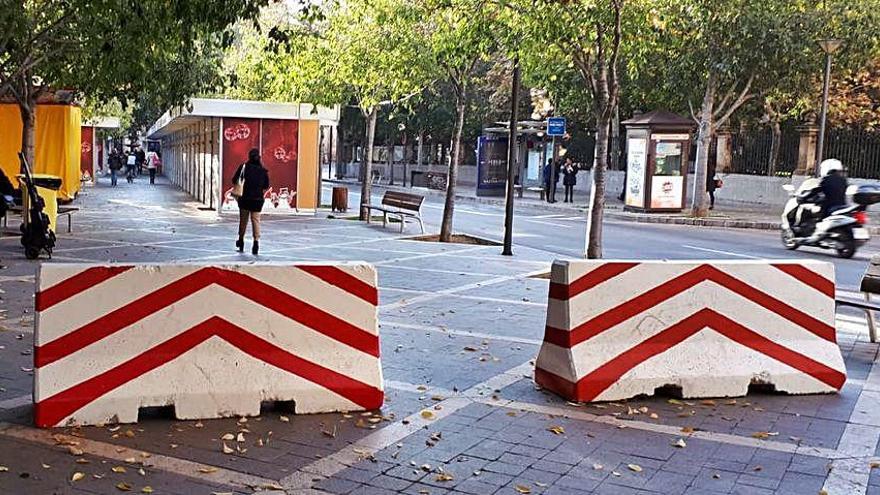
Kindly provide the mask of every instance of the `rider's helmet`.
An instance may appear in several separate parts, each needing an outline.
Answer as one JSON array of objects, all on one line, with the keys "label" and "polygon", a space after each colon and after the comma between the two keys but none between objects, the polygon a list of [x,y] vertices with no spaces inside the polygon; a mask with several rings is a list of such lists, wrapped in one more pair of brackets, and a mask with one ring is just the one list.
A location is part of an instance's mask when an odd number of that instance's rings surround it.
[{"label": "rider's helmet", "polygon": [[820,176],[824,177],[828,175],[832,172],[842,172],[844,168],[842,162],[836,159],[827,159],[822,161],[819,166]]}]

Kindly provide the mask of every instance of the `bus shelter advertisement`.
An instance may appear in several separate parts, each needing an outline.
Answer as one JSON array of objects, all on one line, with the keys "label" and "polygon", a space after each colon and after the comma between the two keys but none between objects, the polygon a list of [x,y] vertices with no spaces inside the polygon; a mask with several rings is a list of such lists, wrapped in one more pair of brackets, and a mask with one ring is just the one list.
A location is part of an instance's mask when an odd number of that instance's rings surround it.
[{"label": "bus shelter advertisement", "polygon": [[265,204],[262,212],[290,212],[296,210],[298,130],[298,121],[292,120],[224,118],[222,134],[223,142],[223,192],[222,211],[238,211],[238,205],[231,193],[233,176],[240,166],[247,161],[248,152],[255,147],[260,150],[263,166],[267,169],[270,180],[270,187],[264,194]]}]

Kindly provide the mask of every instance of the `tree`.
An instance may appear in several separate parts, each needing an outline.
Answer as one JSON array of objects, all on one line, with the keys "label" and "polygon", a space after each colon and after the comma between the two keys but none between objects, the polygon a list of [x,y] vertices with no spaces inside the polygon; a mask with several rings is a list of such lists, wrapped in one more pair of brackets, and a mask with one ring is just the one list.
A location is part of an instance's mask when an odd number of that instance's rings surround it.
[{"label": "tree", "polygon": [[461,142],[471,90],[479,63],[488,59],[497,46],[494,30],[498,27],[492,5],[483,0],[451,0],[435,1],[425,2],[424,13],[431,64],[439,70],[439,76],[449,84],[453,92],[455,104],[455,117],[452,139],[452,155],[448,165],[446,194],[439,238],[440,242],[450,242],[452,235],[457,176],[461,158]]},{"label": "tree", "polygon": [[115,98],[124,103],[140,94],[148,94],[166,106],[182,103],[187,97],[216,83],[217,50],[228,38],[221,34],[234,20],[255,15],[265,0],[195,0],[170,4],[163,0],[147,0],[131,3],[90,0],[46,0],[22,2],[0,0],[0,24],[5,28],[0,37],[0,97],[11,97],[18,104],[23,124],[22,149],[29,160],[33,160],[36,105],[40,98],[55,90],[72,88],[80,94],[101,101]]},{"label": "tree", "polygon": [[526,31],[524,36],[527,54],[538,58],[549,51],[552,58],[567,60],[577,72],[590,97],[591,112],[596,124],[596,144],[592,186],[587,224],[586,255],[590,258],[602,258],[602,223],[605,200],[605,177],[608,164],[609,128],[613,113],[618,103],[620,83],[619,68],[624,32],[623,26],[624,0],[616,0],[556,2],[551,0],[534,0],[510,4],[520,15],[520,20]]}]

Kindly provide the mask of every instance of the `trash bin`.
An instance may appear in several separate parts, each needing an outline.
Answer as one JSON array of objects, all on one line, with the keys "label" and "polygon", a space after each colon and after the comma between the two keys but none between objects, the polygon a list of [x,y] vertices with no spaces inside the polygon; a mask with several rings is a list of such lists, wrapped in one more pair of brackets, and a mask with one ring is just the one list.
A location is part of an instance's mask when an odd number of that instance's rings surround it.
[{"label": "trash bin", "polygon": [[[57,176],[46,174],[32,174],[33,181],[37,188],[38,195],[43,198],[45,205],[44,211],[47,215],[49,219],[49,227],[54,233],[56,223],[58,207],[57,206],[57,192],[60,188],[62,184],[62,179]],[[25,224],[29,223],[30,200],[23,174],[18,176],[22,190],[22,199],[23,209],[22,213]]]},{"label": "trash bin", "polygon": [[333,187],[332,192],[332,202],[331,207],[333,212],[346,212],[348,209],[348,187]]}]

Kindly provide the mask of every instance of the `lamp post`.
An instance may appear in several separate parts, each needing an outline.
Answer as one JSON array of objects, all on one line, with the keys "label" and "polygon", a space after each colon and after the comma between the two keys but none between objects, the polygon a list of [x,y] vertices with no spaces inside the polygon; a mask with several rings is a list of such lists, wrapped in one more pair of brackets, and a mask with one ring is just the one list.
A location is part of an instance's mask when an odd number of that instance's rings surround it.
[{"label": "lamp post", "polygon": [[819,164],[823,159],[827,117],[832,61],[833,54],[843,45],[843,41],[838,39],[824,39],[817,42],[825,54],[825,71],[824,75],[822,103],[820,117],[820,124],[817,147],[814,174],[819,175]]}]

